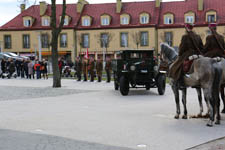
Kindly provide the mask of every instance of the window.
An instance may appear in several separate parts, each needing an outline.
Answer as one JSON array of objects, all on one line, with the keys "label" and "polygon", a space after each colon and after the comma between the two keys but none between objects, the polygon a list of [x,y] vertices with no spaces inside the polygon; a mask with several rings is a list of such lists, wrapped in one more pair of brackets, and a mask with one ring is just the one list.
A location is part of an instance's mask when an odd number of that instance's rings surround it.
[{"label": "window", "polygon": [[121,47],[128,47],[128,33],[121,33]]},{"label": "window", "polygon": [[42,18],[42,25],[45,26],[49,26],[50,24],[49,19],[47,18]]},{"label": "window", "polygon": [[60,37],[60,47],[67,47],[67,34],[63,33],[65,34],[61,34]]},{"label": "window", "polygon": [[30,35],[29,35],[25,34],[27,35],[23,35],[23,48],[30,48]]},{"label": "window", "polygon": [[24,26],[26,27],[30,27],[31,25],[31,20],[30,20],[26,19],[28,20],[24,20]]},{"label": "window", "polygon": [[185,21],[187,23],[194,23],[194,16],[186,16]]},{"label": "window", "polygon": [[141,46],[148,46],[148,32],[141,32]]},{"label": "window", "polygon": [[216,19],[215,15],[208,15],[207,18],[207,22],[212,23],[216,21]]},{"label": "window", "polygon": [[165,32],[165,41],[168,45],[172,46],[173,42],[172,44],[173,39],[172,32]]},{"label": "window", "polygon": [[42,34],[41,37],[41,44],[42,48],[49,48],[49,43],[48,34]]},{"label": "window", "polygon": [[165,16],[164,24],[172,24],[172,16]]},{"label": "window", "polygon": [[108,34],[106,33],[102,33],[101,36],[101,47],[105,47],[103,48],[108,47],[109,42],[108,39]]},{"label": "window", "polygon": [[11,39],[11,35],[5,35],[4,38],[4,45],[5,49],[11,49],[11,43],[12,43]]},{"label": "window", "polygon": [[129,24],[129,18],[127,17],[122,17],[121,22],[121,24],[125,24],[123,25]]},{"label": "window", "polygon": [[149,23],[149,17],[147,16],[141,16],[141,24],[145,24]]},{"label": "window", "polygon": [[84,26],[90,26],[90,19],[88,18],[84,18],[82,24]]},{"label": "window", "polygon": [[109,25],[109,18],[107,18],[105,17],[101,19],[101,24],[104,25]]},{"label": "window", "polygon": [[65,18],[64,21],[64,25],[69,25],[69,23],[68,18]]},{"label": "window", "polygon": [[82,36],[82,40],[83,48],[89,48],[89,34],[83,34]]}]

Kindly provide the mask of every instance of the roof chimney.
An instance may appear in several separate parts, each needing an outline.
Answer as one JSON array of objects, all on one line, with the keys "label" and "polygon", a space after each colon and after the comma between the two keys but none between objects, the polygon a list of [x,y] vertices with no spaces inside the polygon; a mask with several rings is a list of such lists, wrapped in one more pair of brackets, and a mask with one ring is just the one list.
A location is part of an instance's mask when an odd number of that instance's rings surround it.
[{"label": "roof chimney", "polygon": [[86,4],[90,4],[85,0],[79,0],[77,4],[77,13],[82,13],[83,9]]},{"label": "roof chimney", "polygon": [[20,7],[22,13],[26,8],[26,5],[25,4],[21,4]]},{"label": "roof chimney", "polygon": [[198,0],[198,11],[203,11],[204,7],[204,0]]},{"label": "roof chimney", "polygon": [[121,0],[117,0],[116,9],[116,13],[120,13],[122,9],[122,4]]},{"label": "roof chimney", "polygon": [[47,9],[47,3],[44,1],[40,1],[40,16],[43,16],[45,13]]},{"label": "roof chimney", "polygon": [[158,7],[156,8],[160,7],[160,5],[162,1],[163,0],[155,0],[155,7]]}]

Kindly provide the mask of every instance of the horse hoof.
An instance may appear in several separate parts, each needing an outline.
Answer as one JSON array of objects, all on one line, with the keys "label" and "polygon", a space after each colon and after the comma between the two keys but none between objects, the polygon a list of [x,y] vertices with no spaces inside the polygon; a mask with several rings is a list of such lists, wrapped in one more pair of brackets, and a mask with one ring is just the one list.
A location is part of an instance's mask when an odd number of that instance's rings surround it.
[{"label": "horse hoof", "polygon": [[174,119],[175,117],[175,119],[179,119],[179,115],[175,115]]},{"label": "horse hoof", "polygon": [[182,118],[183,119],[187,119],[187,115],[183,115]]},{"label": "horse hoof", "polygon": [[220,124],[220,120],[216,120],[215,124],[218,125]]}]

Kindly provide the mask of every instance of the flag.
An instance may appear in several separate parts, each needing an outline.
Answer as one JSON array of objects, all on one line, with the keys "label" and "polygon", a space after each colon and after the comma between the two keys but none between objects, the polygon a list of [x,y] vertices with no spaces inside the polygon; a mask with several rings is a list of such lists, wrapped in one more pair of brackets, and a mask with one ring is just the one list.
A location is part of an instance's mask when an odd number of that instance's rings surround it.
[{"label": "flag", "polygon": [[85,55],[85,58],[89,58],[89,56],[88,47]]}]

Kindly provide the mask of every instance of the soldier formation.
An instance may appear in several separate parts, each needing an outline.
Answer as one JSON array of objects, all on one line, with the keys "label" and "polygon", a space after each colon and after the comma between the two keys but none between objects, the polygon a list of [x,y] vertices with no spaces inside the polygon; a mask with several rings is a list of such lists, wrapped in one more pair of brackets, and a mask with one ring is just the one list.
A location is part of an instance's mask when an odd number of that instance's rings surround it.
[{"label": "soldier formation", "polygon": [[[81,81],[82,77],[82,73],[83,75],[83,81],[87,81],[88,79],[88,75],[90,75],[90,82],[93,82],[96,76],[98,78],[98,82],[100,82],[102,81],[103,65],[103,61],[99,56],[96,62],[93,57],[88,58],[84,57],[83,58],[79,57],[77,57],[75,63],[76,77],[77,75],[77,81]],[[106,75],[107,79],[107,82],[110,82],[111,80],[111,73],[112,69],[111,64],[111,59],[108,57],[107,56],[105,67]]]}]

